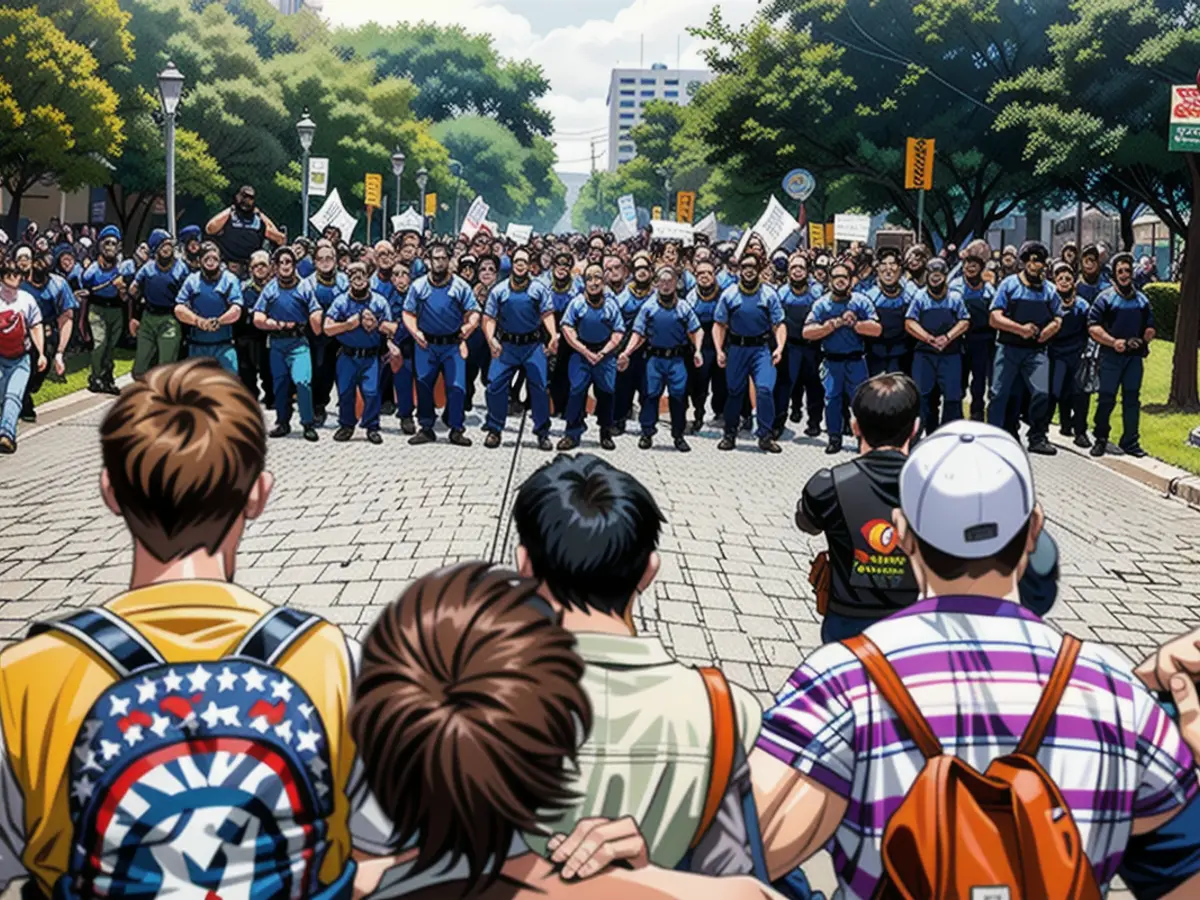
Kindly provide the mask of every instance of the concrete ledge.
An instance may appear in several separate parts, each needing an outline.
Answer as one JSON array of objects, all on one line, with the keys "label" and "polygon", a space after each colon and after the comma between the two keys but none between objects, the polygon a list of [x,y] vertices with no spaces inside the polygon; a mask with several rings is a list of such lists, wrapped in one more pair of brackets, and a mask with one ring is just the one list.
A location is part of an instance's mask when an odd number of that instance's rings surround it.
[{"label": "concrete ledge", "polygon": [[1076,447],[1067,439],[1055,434],[1050,439],[1060,451],[1067,451],[1085,457],[1112,471],[1129,478],[1157,491],[1164,495],[1177,497],[1192,506],[1200,508],[1200,477],[1185,470],[1152,457],[1138,459],[1123,455],[1106,455],[1099,458],[1092,458],[1088,451]]}]

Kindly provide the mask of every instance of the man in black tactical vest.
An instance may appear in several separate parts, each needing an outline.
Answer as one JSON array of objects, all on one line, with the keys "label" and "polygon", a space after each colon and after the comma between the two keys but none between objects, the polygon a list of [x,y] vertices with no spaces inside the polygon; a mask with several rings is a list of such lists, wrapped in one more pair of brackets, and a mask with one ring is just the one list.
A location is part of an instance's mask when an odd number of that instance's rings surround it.
[{"label": "man in black tactical vest", "polygon": [[233,205],[220,212],[207,223],[205,232],[220,245],[223,259],[231,271],[240,278],[248,277],[248,265],[251,255],[256,251],[263,249],[264,239],[276,247],[286,243],[286,237],[264,213],[256,209],[256,194],[253,186],[245,185],[239,189]]}]

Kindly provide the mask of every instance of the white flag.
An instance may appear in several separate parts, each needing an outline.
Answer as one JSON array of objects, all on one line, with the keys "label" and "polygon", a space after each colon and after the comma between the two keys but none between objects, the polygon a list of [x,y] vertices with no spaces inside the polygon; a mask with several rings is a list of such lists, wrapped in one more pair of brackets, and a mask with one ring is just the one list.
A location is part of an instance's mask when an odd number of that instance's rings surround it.
[{"label": "white flag", "polygon": [[462,226],[462,234],[469,239],[483,226],[490,208],[481,196],[477,196],[468,210]]},{"label": "white flag", "polygon": [[702,234],[707,236],[711,242],[716,241],[718,234],[718,224],[715,212],[711,212],[693,227],[696,234]]},{"label": "white flag", "polygon": [[735,258],[740,258],[752,234],[758,235],[769,254],[779,247],[799,226],[797,221],[772,194],[766,209],[754,227],[743,235],[735,254]]},{"label": "white flag", "polygon": [[531,225],[526,225],[510,223],[505,233],[505,237],[512,240],[517,246],[523,246],[528,244],[532,236],[533,228]]},{"label": "white flag", "polygon": [[693,226],[687,223],[682,223],[663,220],[652,220],[650,224],[652,237],[661,240],[679,241],[685,246],[692,246],[694,242],[694,231]]},{"label": "white flag", "polygon": [[419,234],[423,233],[424,223],[423,217],[413,209],[410,208],[401,214],[396,216],[391,217],[393,233],[407,231]]},{"label": "white flag", "polygon": [[349,213],[343,205],[336,187],[315,215],[310,218],[310,222],[319,233],[331,226],[337,228],[341,233],[342,240],[349,241],[357,224],[357,218]]}]

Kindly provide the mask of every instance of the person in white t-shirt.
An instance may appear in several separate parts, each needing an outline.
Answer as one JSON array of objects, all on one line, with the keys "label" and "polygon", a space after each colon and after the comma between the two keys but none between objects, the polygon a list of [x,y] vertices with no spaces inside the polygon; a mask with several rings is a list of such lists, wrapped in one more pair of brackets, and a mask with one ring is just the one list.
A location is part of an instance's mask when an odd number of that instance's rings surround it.
[{"label": "person in white t-shirt", "polygon": [[47,362],[44,352],[44,333],[40,308],[31,294],[20,289],[22,276],[13,260],[6,258],[0,261],[0,396],[2,403],[0,410],[0,453],[10,454],[16,451],[16,428],[24,394],[31,372],[30,347],[36,348],[39,372],[46,368]]}]

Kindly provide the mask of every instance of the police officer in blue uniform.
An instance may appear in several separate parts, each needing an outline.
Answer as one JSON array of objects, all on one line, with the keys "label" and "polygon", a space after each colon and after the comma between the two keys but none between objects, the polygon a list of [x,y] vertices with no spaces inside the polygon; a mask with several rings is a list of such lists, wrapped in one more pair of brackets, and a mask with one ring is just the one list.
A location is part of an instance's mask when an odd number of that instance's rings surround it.
[{"label": "police officer in blue uniform", "polygon": [[[326,423],[327,411],[336,377],[337,355],[338,342],[321,331],[310,336],[310,346],[313,368],[313,388],[314,420],[316,427],[322,427]],[[323,311],[328,310],[333,300],[349,291],[349,282],[345,273],[338,270],[338,256],[336,247],[329,241],[323,239],[317,242],[314,252],[315,272],[305,279]]]},{"label": "police officer in blue uniform", "polygon": [[183,260],[191,273],[199,272],[201,268],[202,231],[198,225],[189,225],[180,229],[178,238],[183,250]]},{"label": "police officer in blue uniform", "polygon": [[382,296],[370,290],[370,280],[366,262],[353,262],[348,267],[349,290],[335,299],[323,316],[323,331],[338,340],[337,379],[339,410],[339,426],[332,439],[342,443],[352,438],[358,418],[356,411],[356,391],[361,391],[363,402],[362,423],[367,431],[367,440],[374,444],[381,444],[379,380],[383,350],[379,335],[392,336],[396,330],[390,306]]},{"label": "police officer in blue uniform", "polygon": [[961,274],[950,281],[950,289],[961,294],[970,318],[970,326],[963,344],[963,392],[970,388],[970,417],[977,421],[984,421],[987,395],[992,380],[996,334],[990,323],[990,312],[995,293],[994,287],[983,279],[983,272],[990,255],[990,248],[986,241],[977,240],[967,244],[962,253]]},{"label": "police officer in blue uniform", "polygon": [[[246,308],[251,314],[240,319],[234,330],[235,347],[237,351],[240,378],[257,399],[259,395],[259,382],[262,386],[262,400],[269,407],[274,408],[275,402],[267,334],[255,325],[253,311],[263,290],[272,279],[271,258],[264,249],[252,252],[249,262],[250,277],[242,281],[242,293]],[[296,276],[300,277],[297,265]]]},{"label": "police officer in blue uniform", "polygon": [[[551,271],[540,279],[548,288],[553,302],[555,325],[560,328],[567,307],[571,300],[584,291],[583,279],[572,274],[574,259],[570,251],[560,250],[553,255]],[[569,391],[569,366],[568,359],[572,352],[571,346],[566,341],[559,341],[556,354],[549,359],[549,393],[554,415],[564,417]]]},{"label": "police officer in blue uniform", "polygon": [[1055,455],[1058,451],[1047,439],[1050,410],[1048,343],[1062,326],[1061,307],[1056,290],[1043,276],[1048,257],[1047,247],[1039,241],[1025,241],[1017,255],[1024,269],[1005,278],[997,289],[990,313],[990,324],[999,332],[987,421],[998,428],[1007,426],[1017,436],[1008,415],[1015,387],[1019,382],[1024,384],[1030,395],[1028,444],[1029,452],[1042,455]]},{"label": "police officer in blue uniform", "polygon": [[1095,443],[1089,453],[1097,458],[1105,454],[1111,430],[1110,420],[1116,401],[1117,389],[1121,390],[1123,431],[1119,447],[1127,455],[1139,458],[1148,455],[1139,442],[1140,410],[1140,391],[1144,373],[1144,362],[1149,353],[1149,345],[1156,335],[1156,322],[1148,299],[1133,283],[1133,256],[1128,253],[1118,253],[1112,259],[1113,285],[1098,295],[1089,312],[1090,336],[1101,345],[1099,394],[1094,423]]},{"label": "police officer in blue uniform", "polygon": [[83,271],[81,283],[86,299],[86,320],[93,339],[93,347],[88,390],[94,393],[120,394],[115,384],[113,355],[124,330],[124,313],[126,282],[122,276],[118,258],[121,233],[117,226],[107,225],[98,234],[98,258]]},{"label": "police officer in blue uniform", "polygon": [[814,304],[803,332],[804,338],[821,344],[823,354],[822,377],[825,395],[825,416],[829,442],[825,452],[832,455],[841,451],[843,446],[844,408],[867,376],[864,338],[878,337],[883,332],[874,307],[865,295],[851,293],[851,268],[844,262],[834,262],[828,271],[829,291]]},{"label": "police officer in blue uniform", "polygon": [[705,407],[711,390],[713,415],[723,415],[727,392],[723,370],[716,366],[716,349],[713,339],[713,326],[715,311],[721,292],[716,279],[716,263],[710,258],[699,259],[695,264],[696,286],[689,292],[686,299],[693,309],[700,323],[703,334],[702,355],[698,365],[689,358],[688,393],[692,407],[692,420],[687,429],[689,434],[697,434],[703,428]]},{"label": "police officer in blue uniform", "polygon": [[75,317],[79,310],[78,300],[65,279],[51,271],[49,256],[31,254],[28,278],[22,282],[21,289],[30,293],[41,309],[45,356],[52,364],[43,369],[39,367],[36,346],[31,349],[31,373],[25,389],[20,417],[24,422],[36,422],[36,416],[32,396],[39,390],[52,369],[57,377],[62,378],[65,372],[63,353],[70,339]]},{"label": "police officer in blue uniform", "polygon": [[[787,333],[782,305],[774,288],[759,281],[763,258],[748,250],[739,261],[739,281],[722,292],[715,311],[713,335],[717,351],[717,364],[726,371],[728,397],[725,410],[724,435],[717,448],[726,451],[735,449],[740,416],[750,380],[754,383],[757,423],[756,433],[760,450],[778,454],[783,451],[772,435],[775,422],[774,393],[776,378],[775,367],[779,364],[786,345]],[[774,352],[769,347],[773,336],[775,345]]]},{"label": "police officer in blue uniform", "polygon": [[902,278],[901,253],[896,247],[885,247],[878,251],[877,279],[874,286],[860,291],[872,303],[882,330],[879,337],[866,342],[868,372],[870,376],[891,372],[909,373],[912,368],[912,341],[905,325],[907,313],[918,288],[910,281]]},{"label": "police officer in blue uniform", "polygon": [[[632,327],[639,310],[652,297],[654,276],[652,259],[648,253],[642,251],[635,254],[632,259],[632,281],[618,297],[617,302],[621,308],[624,324],[623,332],[628,340],[632,334]],[[624,371],[618,371],[613,415],[614,419],[613,434],[624,434],[627,419],[632,413],[633,400],[635,392],[640,395],[644,384],[645,360],[644,349],[630,355],[630,364]],[[644,402],[644,396],[640,396],[638,402]]]},{"label": "police officer in blue uniform", "polygon": [[1080,251],[1080,270],[1075,292],[1090,305],[1099,295],[1103,291],[1111,287],[1112,283],[1101,263],[1099,248],[1093,244],[1088,244]]},{"label": "police officer in blue uniform", "polygon": [[814,438],[820,434],[824,395],[820,372],[821,353],[819,344],[806,340],[803,336],[803,329],[814,304],[823,292],[808,276],[807,256],[799,250],[790,256],[787,262],[787,283],[778,291],[787,328],[787,344],[783,358],[777,370],[777,384],[775,394],[776,409],[773,433],[777,441],[782,433],[790,406],[792,423],[799,423],[806,407],[809,424],[804,434]]},{"label": "police officer in blue uniform", "polygon": [[255,327],[268,334],[268,349],[277,417],[275,427],[269,434],[273,439],[289,435],[292,412],[291,393],[295,391],[304,438],[312,443],[320,439],[314,424],[314,413],[312,393],[312,359],[305,326],[316,332],[323,329],[323,311],[312,290],[310,281],[300,279],[296,267],[296,255],[290,247],[284,246],[274,252],[276,275],[259,293],[253,307],[253,319]]},{"label": "police officer in blue uniform", "polygon": [[203,242],[200,247],[199,256],[201,268],[186,279],[176,299],[175,316],[181,323],[193,329],[189,341],[188,357],[202,356],[215,358],[223,369],[233,374],[238,374],[238,362],[233,340],[233,325],[243,316],[244,302],[239,279],[222,265],[219,247],[213,242]]},{"label": "police officer in blue uniform", "polygon": [[1078,388],[1077,378],[1088,339],[1090,304],[1077,295],[1075,270],[1067,261],[1059,261],[1052,268],[1052,274],[1062,311],[1062,326],[1049,343],[1050,379],[1052,410],[1057,407],[1060,416],[1061,434],[1074,438],[1075,445],[1085,450],[1093,445],[1088,437],[1087,416],[1091,396]]},{"label": "police officer in blue uniform", "polygon": [[[392,277],[397,258],[392,244],[384,239],[375,244],[371,251],[375,269],[370,274],[370,290],[384,297],[396,318],[396,310],[398,306],[402,307],[403,295],[397,296]],[[381,368],[380,380],[381,416],[391,416],[397,411],[397,401],[393,371],[390,365],[385,361]],[[387,350],[388,338],[381,336],[382,349]]]},{"label": "police officer in blue uniform", "polygon": [[611,433],[613,400],[617,373],[617,350],[624,338],[624,323],[620,308],[615,297],[605,289],[603,271],[599,265],[589,265],[584,272],[584,292],[569,303],[563,318],[562,336],[575,351],[569,358],[570,391],[566,409],[566,430],[557,447],[560,452],[576,449],[586,427],[585,420],[587,392],[590,383],[595,395],[595,417],[600,430],[600,446],[606,450],[616,449]]},{"label": "police officer in blue uniform", "polygon": [[384,366],[391,369],[396,403],[395,415],[399,420],[402,433],[406,435],[416,435],[415,412],[415,344],[403,322],[403,305],[411,285],[410,268],[402,262],[397,261],[392,268],[391,277],[392,294],[391,301],[393,316],[397,324],[396,334],[388,343],[389,357]]},{"label": "police officer in blue uniform", "polygon": [[154,365],[177,362],[182,340],[182,329],[174,314],[176,297],[190,273],[186,264],[175,256],[174,245],[169,233],[158,228],[149,235],[148,244],[153,257],[138,270],[129,293],[131,307],[141,306],[140,311],[132,307],[130,313],[130,330],[138,341],[132,377],[139,378]]},{"label": "police officer in blue uniform", "polygon": [[[921,395],[921,427],[925,434],[930,434],[942,424],[962,418],[962,368],[961,338],[970,328],[970,318],[961,295],[947,286],[948,265],[942,258],[932,258],[926,266],[926,285],[916,292],[906,316],[906,329],[916,342],[913,363],[913,379]],[[943,406],[940,416],[934,395],[940,395]]]},{"label": "police officer in blue uniform", "polygon": [[[485,447],[495,448],[500,446],[510,391],[514,377],[519,369],[526,375],[533,420],[533,430],[539,449],[548,451],[554,449],[549,437],[549,398],[547,390],[547,356],[557,354],[559,339],[555,323],[553,298],[545,285],[532,279],[529,272],[531,256],[527,248],[519,248],[511,254],[511,276],[490,291],[484,312],[483,327],[493,359],[489,371],[487,393],[487,414]],[[549,336],[548,346],[542,343],[542,327]]]},{"label": "police officer in blue uniform", "polygon": [[676,450],[687,453],[691,449],[684,436],[686,425],[687,369],[685,359],[691,354],[696,367],[703,363],[702,345],[704,336],[699,320],[691,306],[678,297],[678,275],[672,266],[664,264],[657,271],[655,298],[641,307],[633,325],[633,333],[627,346],[618,357],[618,370],[625,369],[629,364],[631,355],[645,343],[647,355],[643,399],[639,419],[642,433],[638,445],[643,451],[651,448],[658,420],[660,400],[665,389],[668,393],[672,437]]},{"label": "police officer in blue uniform", "polygon": [[478,328],[480,309],[471,287],[462,279],[450,272],[448,249],[437,243],[429,249],[429,274],[416,278],[403,304],[403,325],[412,336],[416,345],[414,363],[417,385],[419,431],[408,440],[414,446],[436,441],[433,390],[439,374],[443,374],[446,393],[447,417],[450,429],[449,442],[459,446],[471,446],[472,442],[464,433],[464,410],[466,363],[469,336]]}]

